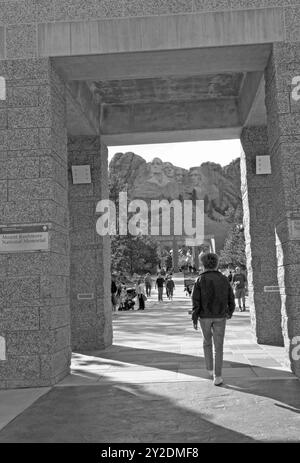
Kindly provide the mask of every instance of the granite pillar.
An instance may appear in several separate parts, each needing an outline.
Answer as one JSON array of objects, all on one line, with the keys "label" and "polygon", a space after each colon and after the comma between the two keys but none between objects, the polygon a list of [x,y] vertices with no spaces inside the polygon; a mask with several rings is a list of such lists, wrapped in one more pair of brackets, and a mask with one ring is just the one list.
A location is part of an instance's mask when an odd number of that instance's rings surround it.
[{"label": "granite pillar", "polygon": [[[274,209],[272,188],[275,176],[268,174],[256,174],[256,156],[269,155],[267,130],[265,126],[256,127],[244,128],[241,135],[241,141],[243,148],[241,155],[241,181],[244,221],[247,264],[248,288],[249,293],[248,300],[250,312],[252,330],[258,343],[279,346],[283,346],[283,341],[281,325],[281,299],[279,293],[275,291],[278,286],[276,249],[275,242],[275,229],[273,219],[273,209]],[[274,286],[275,292],[266,291],[266,286]]]},{"label": "granite pillar", "polygon": [[276,233],[277,259],[278,264],[277,271],[280,290],[284,342],[288,352],[288,357],[292,370],[296,375],[300,376],[300,360],[296,350],[300,334],[300,158],[299,154],[300,146],[300,102],[293,78],[300,75],[300,43],[279,43],[273,44],[273,50],[265,73],[266,85],[266,103],[268,119],[268,135],[272,169],[274,179],[273,186],[273,202],[275,206],[274,220]]},{"label": "granite pillar", "polygon": [[0,359],[0,387],[7,388],[46,386],[54,384],[69,373],[70,357],[69,267],[67,162],[66,112],[65,107],[65,85],[49,59],[22,59],[14,61],[0,61],[0,76],[4,77],[6,82],[6,96],[0,102],[0,226],[48,225],[49,248],[45,250],[0,253],[0,336],[2,343],[2,351]]},{"label": "granite pillar", "polygon": [[[71,249],[70,253],[71,269],[71,331],[72,347],[75,351],[102,349],[112,344],[112,320],[110,294],[110,236],[100,237],[96,231],[96,205],[99,200],[108,198],[108,184],[107,147],[100,143],[100,136],[80,136],[68,138],[69,188],[70,234]],[[73,165],[89,165],[91,169],[91,183],[85,184],[74,184],[71,171]]]}]

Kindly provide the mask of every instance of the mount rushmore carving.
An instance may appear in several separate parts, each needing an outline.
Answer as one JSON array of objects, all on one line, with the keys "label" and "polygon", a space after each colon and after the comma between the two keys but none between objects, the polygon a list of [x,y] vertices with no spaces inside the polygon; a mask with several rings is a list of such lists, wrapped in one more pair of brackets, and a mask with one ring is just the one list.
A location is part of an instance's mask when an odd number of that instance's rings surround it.
[{"label": "mount rushmore carving", "polygon": [[205,208],[205,212],[210,219],[217,221],[224,221],[226,210],[230,207],[236,208],[241,201],[240,182],[240,165],[239,158],[227,166],[222,168],[219,164],[208,162],[201,164],[203,165],[193,167],[188,170],[174,165],[169,162],[163,162],[159,157],[154,157],[152,162],[147,163],[142,157],[131,152],[125,153],[116,153],[110,163],[110,173],[119,174],[127,185],[128,193],[130,199],[138,198],[147,200],[156,199],[200,199],[204,200]]}]

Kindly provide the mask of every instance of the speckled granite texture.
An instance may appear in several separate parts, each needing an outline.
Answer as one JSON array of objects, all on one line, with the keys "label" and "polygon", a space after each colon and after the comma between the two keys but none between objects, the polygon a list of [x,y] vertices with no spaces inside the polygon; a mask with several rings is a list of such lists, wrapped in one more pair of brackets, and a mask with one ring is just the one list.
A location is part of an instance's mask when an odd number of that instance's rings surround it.
[{"label": "speckled granite texture", "polygon": [[70,352],[69,273],[68,213],[67,188],[67,144],[65,114],[65,96],[64,85],[48,60],[0,61],[0,74],[7,79],[7,99],[0,102],[0,173],[0,223],[8,225],[39,223],[49,224],[49,251],[11,254],[0,254],[0,335],[6,339],[6,361],[0,361],[0,387],[29,387],[51,385],[69,372]]},{"label": "speckled granite texture", "polygon": [[[69,179],[70,242],[71,246],[70,296],[71,308],[72,346],[74,351],[96,349],[102,349],[112,344],[112,329],[110,283],[110,241],[108,236],[102,237],[96,233],[96,218],[95,211],[97,202],[101,199],[108,198],[108,180],[107,147],[100,143],[100,137],[77,136],[68,138],[68,159],[70,171],[72,165],[90,165],[92,184],[73,185],[71,175]],[[78,294],[91,295],[91,299],[78,300]]]}]

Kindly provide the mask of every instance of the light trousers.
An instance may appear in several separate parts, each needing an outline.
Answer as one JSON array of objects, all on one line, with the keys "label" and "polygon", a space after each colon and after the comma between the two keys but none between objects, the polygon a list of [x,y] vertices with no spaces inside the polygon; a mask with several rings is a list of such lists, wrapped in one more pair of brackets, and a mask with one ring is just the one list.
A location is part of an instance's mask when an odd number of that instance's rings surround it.
[{"label": "light trousers", "polygon": [[[200,318],[200,324],[203,335],[203,344],[205,360],[207,370],[214,371],[215,376],[222,376],[223,356],[223,348],[225,332],[226,324],[226,318]],[[213,354],[213,343],[214,345],[214,357]]]}]

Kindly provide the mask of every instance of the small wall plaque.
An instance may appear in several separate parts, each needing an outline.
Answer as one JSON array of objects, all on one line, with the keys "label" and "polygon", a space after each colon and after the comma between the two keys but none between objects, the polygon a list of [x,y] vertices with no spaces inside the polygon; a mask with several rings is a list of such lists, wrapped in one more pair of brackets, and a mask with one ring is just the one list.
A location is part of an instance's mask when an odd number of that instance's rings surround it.
[{"label": "small wall plaque", "polygon": [[6,100],[6,82],[4,77],[0,76],[0,100]]},{"label": "small wall plaque", "polygon": [[260,175],[263,174],[271,174],[271,165],[270,156],[266,155],[262,156],[256,156],[256,174]]},{"label": "small wall plaque", "polygon": [[5,338],[1,336],[0,337],[0,361],[2,361],[6,360],[6,345]]},{"label": "small wall plaque", "polygon": [[291,239],[298,240],[300,240],[300,219],[293,219],[291,220],[290,221],[290,231]]},{"label": "small wall plaque", "polygon": [[94,294],[92,293],[78,293],[77,295],[77,299],[80,300],[93,300],[94,298]]},{"label": "small wall plaque", "polygon": [[0,227],[0,253],[20,252],[41,251],[49,251],[49,229],[48,225],[26,225],[22,226]]},{"label": "small wall plaque", "polygon": [[72,170],[73,184],[90,184],[91,182],[91,170],[90,165],[82,165],[78,166],[72,166]]},{"label": "small wall plaque", "polygon": [[264,286],[264,292],[280,292],[280,287],[278,286]]}]

